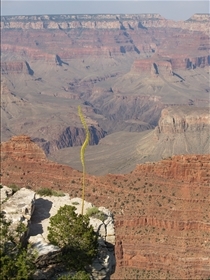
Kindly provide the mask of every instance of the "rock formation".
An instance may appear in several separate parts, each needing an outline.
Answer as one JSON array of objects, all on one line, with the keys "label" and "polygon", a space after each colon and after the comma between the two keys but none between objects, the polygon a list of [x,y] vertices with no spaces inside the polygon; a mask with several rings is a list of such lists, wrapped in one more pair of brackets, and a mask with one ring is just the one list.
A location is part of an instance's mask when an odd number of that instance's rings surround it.
[{"label": "rock formation", "polygon": [[[98,156],[97,168],[110,172],[114,169],[122,173],[134,170],[129,174],[110,174],[100,177],[87,175],[86,197],[97,206],[103,205],[115,214],[117,267],[113,278],[152,279],[204,279],[209,277],[209,154],[209,129],[209,31],[208,14],[197,14],[186,21],[175,22],[165,19],[158,14],[144,14],[142,15],[66,15],[14,16],[1,18],[2,44],[2,129],[3,141],[7,141],[10,137],[21,133],[29,135],[33,141],[26,137],[17,137],[1,144],[1,182],[5,185],[16,184],[21,187],[29,186],[34,190],[44,187],[67,192],[74,197],[80,196],[81,188],[81,173],[66,165],[60,165],[47,159],[44,153],[35,143],[39,144],[48,153],[70,146],[79,145],[83,142],[84,133],[78,120],[77,106],[82,104],[92,135],[91,144],[97,144],[107,131],[110,135],[101,141],[102,150],[98,151],[90,147],[93,156]],[[134,169],[135,165],[147,161],[151,162],[139,166]],[[88,165],[96,159],[91,156]],[[76,162],[76,158],[72,153],[71,159]],[[126,131],[137,132],[134,136]],[[105,233],[107,227],[100,225]],[[70,157],[64,149],[65,157]],[[166,158],[156,163],[152,162]],[[154,131],[148,131],[156,127]]]},{"label": "rock formation", "polygon": [[[48,154],[53,151],[66,147],[81,145],[84,141],[85,137],[85,132],[80,122],[79,117],[76,112],[77,107],[68,105],[67,103],[64,109],[65,110],[58,113],[56,108],[52,109],[53,111],[52,115],[48,117],[48,123],[42,122],[42,118],[46,118],[45,112],[40,104],[39,105],[19,96],[8,89],[4,81],[2,84],[2,97],[1,101],[2,119],[2,137],[4,141],[7,138],[17,134],[22,130],[22,134],[26,133],[32,137],[36,143],[37,143],[42,147],[46,154]],[[86,116],[90,133],[90,145],[97,145],[100,139],[104,137],[107,133],[100,127],[96,121]],[[35,112],[36,117],[30,119],[30,113],[31,111]],[[82,109],[88,111],[89,108]]]},{"label": "rock formation", "polygon": [[2,71],[2,129],[3,141],[8,140],[11,136],[19,134],[28,134],[45,150],[46,154],[51,154],[59,149],[79,145],[84,141],[84,132],[79,122],[77,112],[77,106],[82,105],[88,119],[90,119],[91,144],[97,144],[108,133],[119,131],[139,132],[153,128],[158,124],[160,113],[165,104],[191,104],[195,106],[208,106],[209,100],[208,68],[210,60],[209,55],[209,39],[206,19],[209,15],[196,15],[186,21],[175,22],[165,19],[158,14],[142,14],[138,15],[60,15],[8,16],[1,18],[2,41],[1,47],[2,53],[1,67]]},{"label": "rock formation", "polygon": [[180,107],[169,107],[163,110],[162,110],[160,119],[158,123],[158,127],[155,129],[160,133],[168,135],[172,134],[188,132],[194,132],[198,131],[201,132],[205,130],[209,130],[210,120],[209,112],[208,108],[197,108],[195,109],[190,106],[184,106]]},{"label": "rock formation", "polygon": [[[210,154],[209,135],[210,128],[209,109],[189,105],[187,106],[166,106],[161,112],[161,116],[155,129],[141,132],[115,132],[103,138],[98,146],[88,147],[86,154],[86,163],[88,167],[88,173],[96,175],[101,175],[109,173],[127,173],[132,171],[138,163],[152,162],[156,162],[162,159],[176,155],[201,154]],[[50,158],[63,164],[67,164],[72,167],[81,171],[81,167],[79,155],[79,148],[75,148],[60,150],[52,154]],[[131,98],[121,97],[120,104],[127,104],[127,108],[131,106],[140,108],[140,103],[143,108],[143,98],[136,98],[135,104],[131,102]],[[133,129],[138,126],[143,128],[147,125],[134,118],[133,123]],[[158,101],[152,102],[150,111],[153,116],[158,113],[151,110],[156,106],[157,111]],[[112,108],[108,109],[111,113]],[[133,111],[134,116],[136,111]]]},{"label": "rock formation", "polygon": [[[157,279],[163,278],[176,279],[207,279],[209,275],[209,235],[210,231],[209,222],[209,207],[210,197],[209,186],[210,182],[209,178],[210,162],[209,155],[179,155],[163,160],[157,163],[147,163],[139,166],[130,174],[110,174],[99,177],[86,175],[86,197],[97,206],[103,205],[111,210],[115,217],[115,229],[116,243],[115,247],[116,261],[116,270],[112,279],[130,278]],[[80,195],[81,190],[81,173],[67,166],[54,163],[44,159],[40,149],[32,142],[28,140],[22,147],[28,146],[27,154],[23,149],[21,157],[20,145],[17,140],[1,144],[2,157],[1,162],[1,181],[4,186],[14,183],[21,187],[30,186],[35,190],[41,187],[48,187],[52,189],[67,192],[73,197]],[[39,153],[40,161],[36,155],[32,151]]]},{"label": "rock formation", "polygon": [[[22,188],[11,196],[7,196],[7,200],[2,202],[1,207],[6,219],[7,220],[12,222],[11,227],[15,228],[19,222],[23,222],[26,225],[27,231],[22,238],[28,241],[32,246],[32,249],[36,250],[38,255],[36,259],[36,264],[37,270],[34,275],[33,279],[57,279],[58,274],[62,272],[68,274],[68,272],[55,261],[60,252],[59,248],[49,243],[47,239],[48,232],[49,218],[57,213],[60,207],[66,205],[75,205],[77,214],[80,214],[82,201],[80,198],[76,198],[70,199],[69,195],[67,194],[62,197],[52,197],[46,196],[43,198],[35,194],[35,192],[29,189]],[[111,274],[113,274],[115,269],[115,259],[114,252],[115,238],[114,223],[112,215],[110,211],[104,207],[99,207],[99,211],[103,212],[105,219],[103,222],[96,218],[90,218],[90,224],[93,225],[95,232],[97,232],[99,236],[99,245],[97,257],[94,260],[90,269],[93,279],[110,279]],[[2,185],[1,193],[11,193],[12,189]],[[94,205],[85,201],[84,208],[85,212]],[[55,278],[55,272],[57,275]]]},{"label": "rock formation", "polygon": [[[198,39],[194,43],[190,42],[190,49],[195,49],[200,44],[200,50],[208,49],[208,25],[206,19],[209,15],[201,15],[193,17],[186,21],[177,22],[165,19],[158,14],[141,14],[137,15],[64,15],[22,16],[5,16],[1,18],[2,39],[2,50],[7,53],[12,51],[20,55],[22,54],[34,60],[43,60],[51,63],[56,61],[56,56],[66,63],[67,60],[81,56],[85,57],[88,55],[104,55],[107,57],[115,55],[120,55],[131,52],[137,54],[144,52],[151,53],[161,49],[160,43],[163,39],[161,28],[164,28],[176,34],[177,30],[181,31],[178,40],[188,35],[186,31],[191,30]],[[12,42],[12,36],[5,38],[7,33],[16,37],[18,33],[22,34],[20,48],[19,44],[14,45]],[[43,51],[43,47],[46,48],[45,44],[47,40],[52,40],[61,46],[62,44],[62,49],[55,46],[49,47],[47,51]],[[155,32],[157,38],[148,38],[148,32]],[[22,30],[31,31],[23,40]],[[169,42],[164,42],[166,45],[177,39],[170,34],[170,38]],[[67,49],[64,41],[59,39],[64,36],[68,41],[68,47]],[[147,43],[140,40],[138,34],[147,39]],[[203,32],[203,37],[196,33],[197,31]],[[36,33],[42,31],[38,40]],[[41,38],[47,31],[47,35],[41,41]],[[52,30],[55,35],[50,34]],[[164,34],[164,36],[169,36],[169,34]],[[78,35],[82,37],[77,39]],[[31,38],[30,42],[27,36]],[[89,38],[95,38],[90,41]],[[95,36],[99,36],[98,40]],[[115,38],[110,34],[115,35]],[[77,41],[77,46],[74,45]]]}]

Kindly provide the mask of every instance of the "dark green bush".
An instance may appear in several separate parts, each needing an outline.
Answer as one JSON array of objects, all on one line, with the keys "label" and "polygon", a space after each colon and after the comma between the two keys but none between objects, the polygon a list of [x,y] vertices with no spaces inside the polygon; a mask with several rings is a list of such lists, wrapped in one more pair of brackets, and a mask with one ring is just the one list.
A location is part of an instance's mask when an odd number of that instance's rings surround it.
[{"label": "dark green bush", "polygon": [[76,214],[74,206],[66,205],[64,207],[60,207],[56,215],[50,218],[50,225],[48,228],[49,232],[48,236],[48,240],[53,244],[60,247],[62,252],[61,261],[69,268],[73,268],[77,270],[83,270],[85,266],[90,264],[97,253],[97,247],[98,245],[97,240],[97,236],[93,229],[93,227],[89,225],[89,218],[86,216]]},{"label": "dark green bush", "polygon": [[57,280],[90,280],[90,278],[89,274],[84,271],[78,271],[77,273],[72,276],[65,276],[59,277],[59,279]]},{"label": "dark green bush", "polygon": [[35,271],[35,267],[34,262],[36,256],[28,251],[28,248],[24,248],[20,242],[20,238],[26,229],[24,224],[20,223],[16,229],[11,232],[10,227],[11,223],[6,221],[2,213],[0,215],[0,229],[1,227],[0,236],[0,279],[11,280],[31,279],[33,274]]}]

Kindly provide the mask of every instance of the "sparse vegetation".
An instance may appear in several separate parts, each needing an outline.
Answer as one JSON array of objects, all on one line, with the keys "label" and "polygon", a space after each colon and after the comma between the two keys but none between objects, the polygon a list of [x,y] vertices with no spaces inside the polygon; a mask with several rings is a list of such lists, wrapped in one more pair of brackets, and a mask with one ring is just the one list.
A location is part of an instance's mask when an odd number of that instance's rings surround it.
[{"label": "sparse vegetation", "polygon": [[41,196],[54,196],[61,197],[66,195],[63,193],[64,192],[52,190],[48,188],[42,188],[38,190],[37,193],[38,194]]},{"label": "sparse vegetation", "polygon": [[16,192],[21,188],[16,185],[17,184],[12,184],[8,186],[10,187],[9,188],[13,189],[12,190],[12,194],[16,193]]},{"label": "sparse vegetation", "polygon": [[79,205],[79,202],[75,201],[73,201],[72,204],[75,205]]},{"label": "sparse vegetation", "polygon": [[98,219],[102,221],[104,221],[107,217],[105,214],[96,207],[91,207],[93,208],[88,208],[86,214],[88,217],[93,217]]},{"label": "sparse vegetation", "polygon": [[68,275],[70,276],[65,276],[59,277],[59,279],[57,280],[90,280],[90,277],[88,273],[84,271],[78,271],[77,273],[72,276]]}]

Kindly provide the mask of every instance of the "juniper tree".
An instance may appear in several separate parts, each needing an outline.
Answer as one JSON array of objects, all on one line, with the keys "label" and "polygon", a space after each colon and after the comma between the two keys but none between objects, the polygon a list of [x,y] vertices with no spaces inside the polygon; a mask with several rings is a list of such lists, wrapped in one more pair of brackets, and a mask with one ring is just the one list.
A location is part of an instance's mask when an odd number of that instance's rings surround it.
[{"label": "juniper tree", "polygon": [[87,216],[79,215],[75,212],[76,208],[74,206],[66,205],[59,209],[56,215],[50,218],[50,225],[48,228],[49,232],[48,237],[49,242],[61,248],[62,253],[61,260],[65,263],[68,268],[73,268],[79,270],[84,268],[91,263],[97,252],[97,236],[92,227],[89,223],[89,219]]},{"label": "juniper tree", "polygon": [[23,247],[20,239],[26,230],[26,228],[23,223],[20,223],[15,230],[11,231],[11,222],[6,221],[4,215],[0,212],[0,279],[11,280],[31,279],[33,274],[35,271],[35,266],[34,262],[35,262],[36,255],[28,250],[27,246]]}]

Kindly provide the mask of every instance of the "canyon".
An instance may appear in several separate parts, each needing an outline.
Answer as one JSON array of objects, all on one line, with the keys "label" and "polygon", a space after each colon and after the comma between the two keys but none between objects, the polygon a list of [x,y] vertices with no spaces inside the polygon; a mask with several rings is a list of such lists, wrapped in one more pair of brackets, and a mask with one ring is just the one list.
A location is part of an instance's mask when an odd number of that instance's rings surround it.
[{"label": "canyon", "polygon": [[90,129],[91,138],[90,145],[98,145],[104,136],[119,132],[139,132],[152,130],[157,126],[163,109],[175,105],[188,105],[194,108],[209,106],[209,58],[208,14],[196,14],[187,20],[178,22],[164,19],[160,14],[141,14],[137,15],[51,15],[29,16],[1,16],[1,28],[2,36],[1,49],[2,59],[1,63],[2,105],[2,141],[6,141],[12,136],[20,134],[27,134],[42,147],[47,155],[53,157],[56,152],[65,148],[79,146],[84,142],[84,131],[78,117],[77,106],[81,105]]},{"label": "canyon", "polygon": [[[210,219],[209,213],[210,191],[210,159],[209,155],[195,155],[177,155],[160,161],[156,163],[152,162],[138,165],[130,174],[109,174],[101,176],[86,175],[86,185],[85,198],[98,206],[103,205],[111,210],[114,215],[116,243],[115,242],[116,270],[112,279],[121,279],[130,277],[134,279],[205,279],[209,278]],[[80,197],[82,190],[82,173],[68,166],[49,161],[42,149],[27,136],[14,136],[10,141],[1,143],[1,184],[10,186],[14,183],[20,187],[29,187],[36,191],[43,187],[47,187],[53,190],[61,190],[67,193],[72,197]]]},{"label": "canyon", "polygon": [[209,14],[196,14],[184,21],[168,20],[157,14],[124,15],[57,15],[5,16],[1,17],[1,174],[1,184],[9,186],[15,184],[20,187],[29,187],[35,191],[44,187],[67,193],[72,197],[81,197],[82,185],[82,168],[80,160],[80,150],[85,138],[85,131],[78,115],[78,106],[81,106],[91,137],[86,153],[86,199],[98,207],[102,205],[114,213],[116,242],[115,246],[116,270],[111,279],[208,279],[210,275],[210,218],[209,214],[210,194],[210,156],[209,133],[210,129],[209,106],[209,68],[210,64],[209,25]]}]

